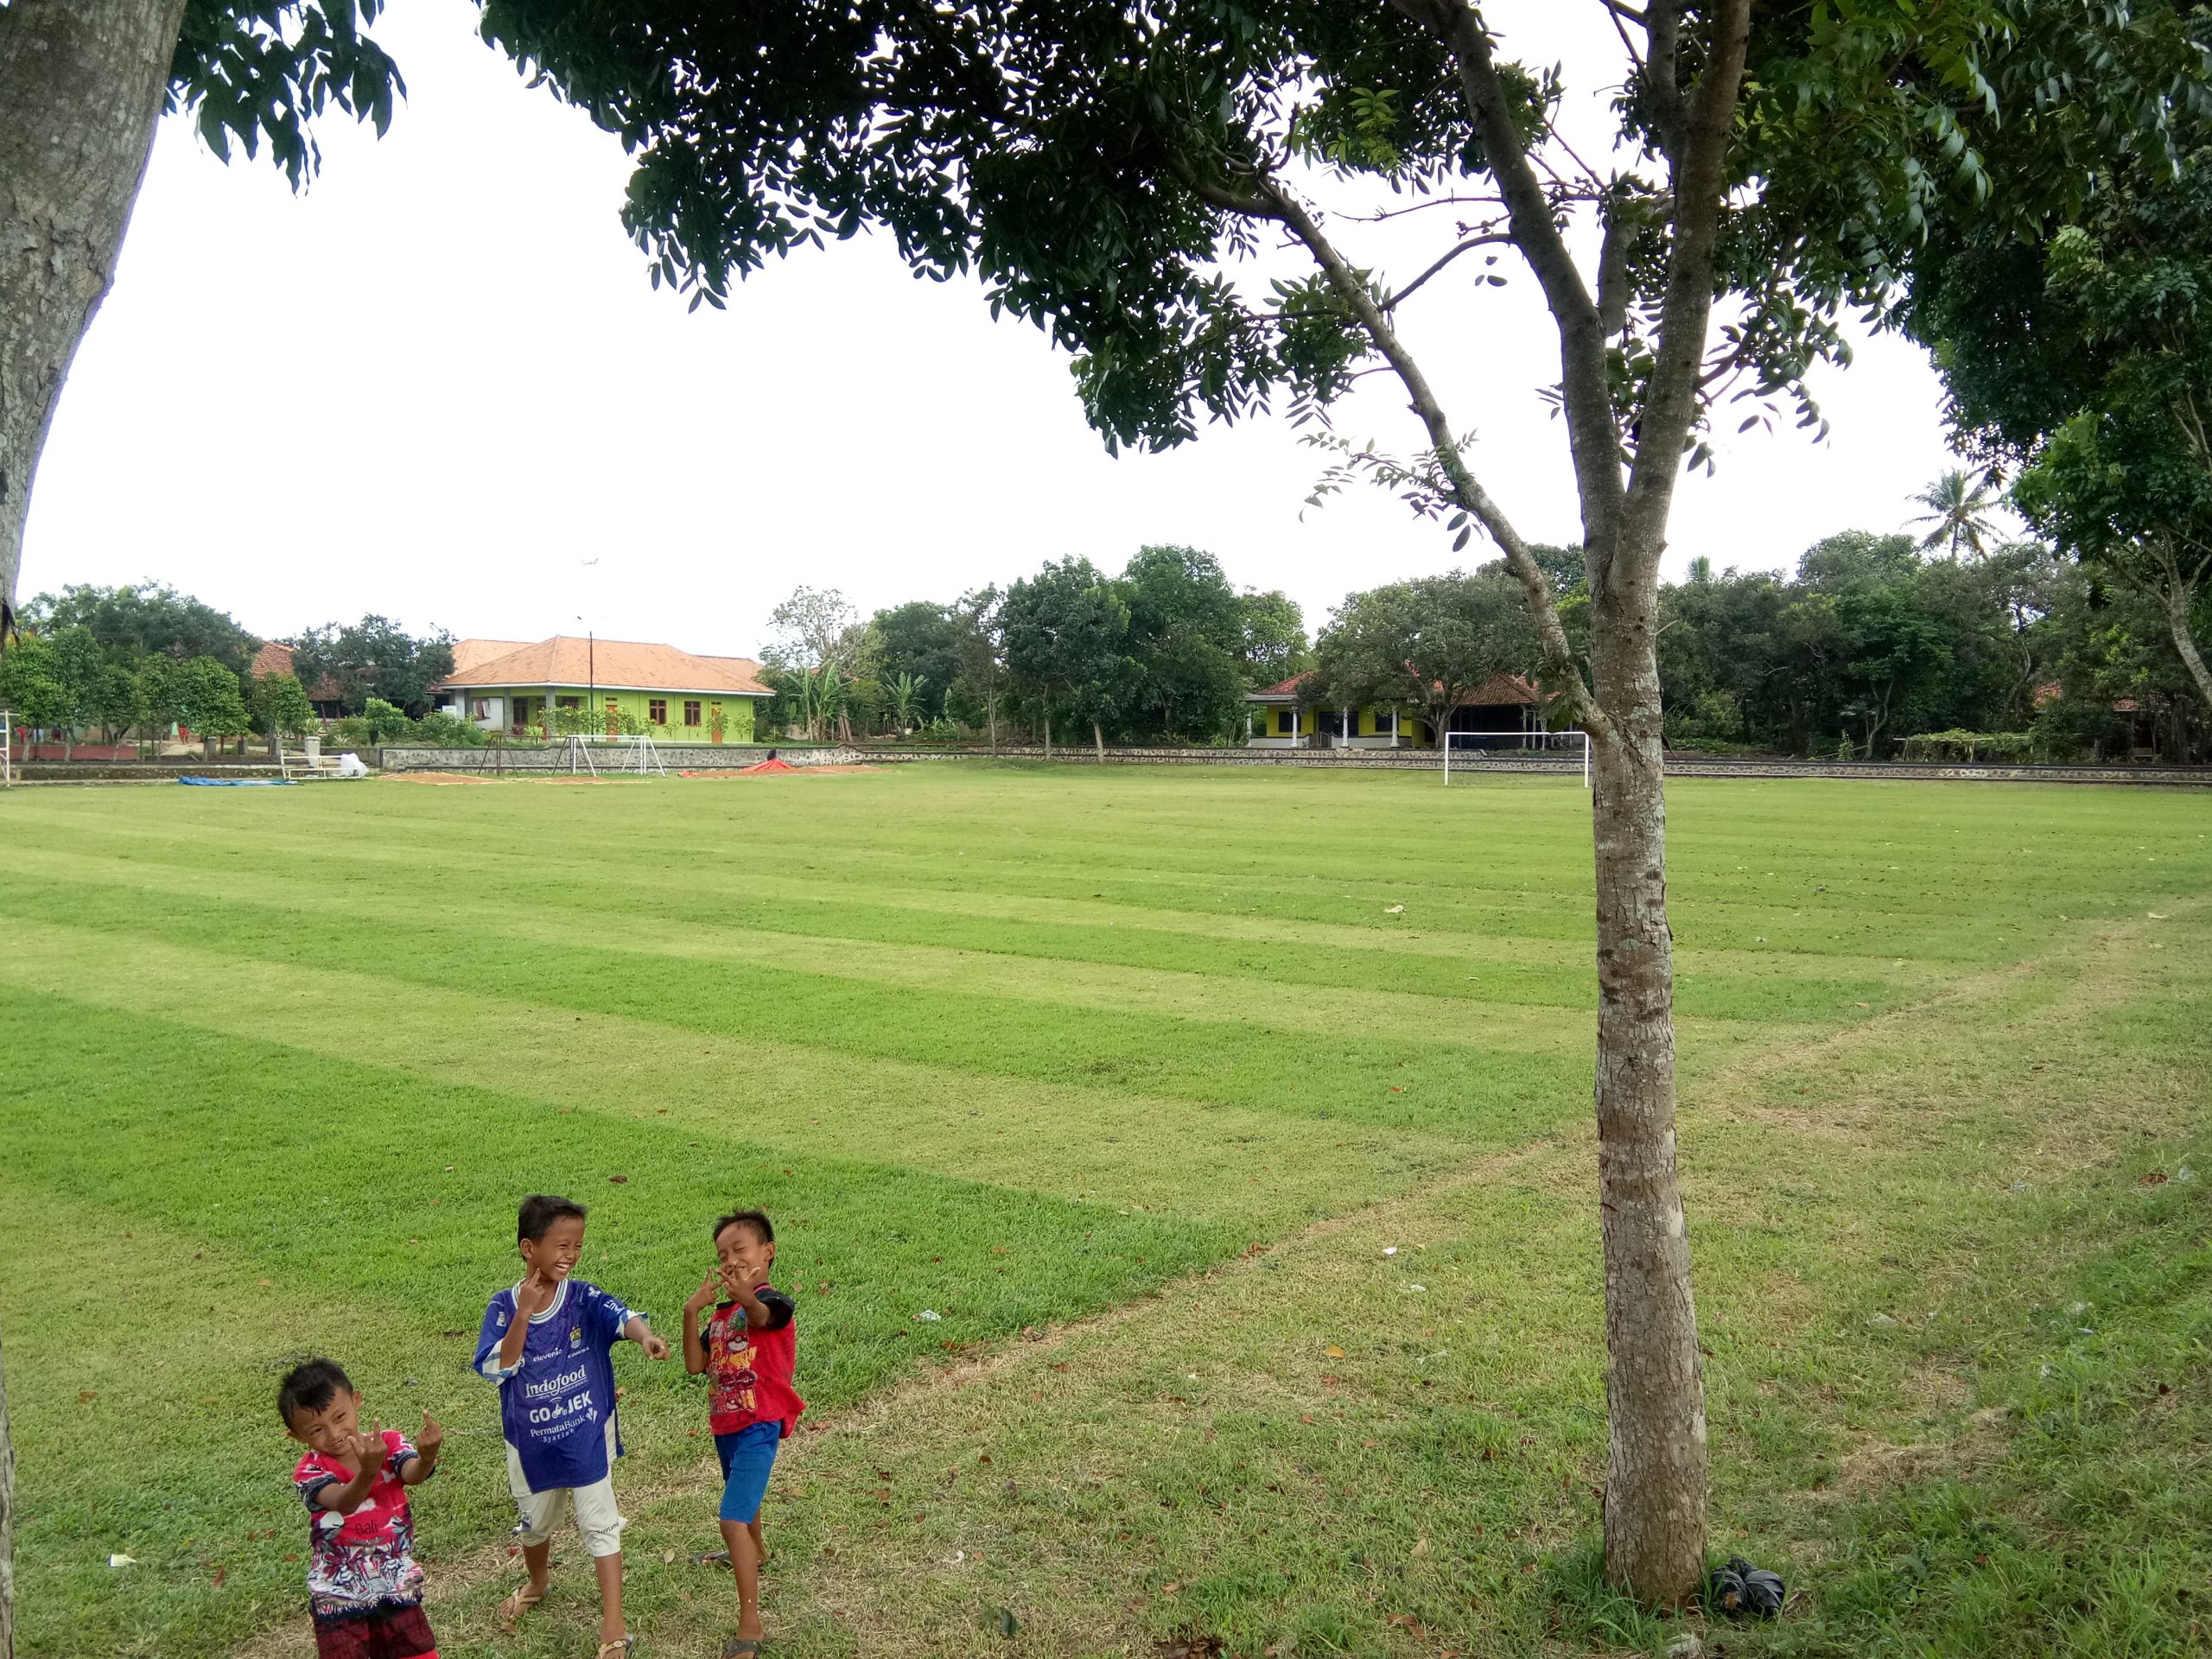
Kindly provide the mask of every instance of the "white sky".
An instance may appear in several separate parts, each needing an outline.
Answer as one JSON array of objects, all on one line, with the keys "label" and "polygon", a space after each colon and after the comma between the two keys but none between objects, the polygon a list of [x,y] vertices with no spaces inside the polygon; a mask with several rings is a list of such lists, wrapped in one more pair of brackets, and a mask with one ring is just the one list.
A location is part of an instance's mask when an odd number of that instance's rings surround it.
[{"label": "white sky", "polygon": [[[1300,513],[1321,461],[1281,419],[1213,429],[1174,454],[1109,458],[1084,423],[1064,359],[1029,325],[991,321],[976,283],[917,283],[887,249],[861,243],[805,252],[742,283],[724,314],[656,293],[616,218],[629,168],[618,142],[519,77],[478,38],[465,0],[397,0],[378,29],[410,87],[385,140],[334,116],[320,127],[326,168],[301,198],[264,160],[219,164],[181,121],[164,124],[111,292],[78,358],[36,482],[20,591],[159,577],[219,606],[265,637],[377,610],[413,626],[525,640],[583,629],[712,652],[754,652],[772,607],[798,583],[840,588],[864,610],[1027,575],[1045,558],[1081,554],[1112,571],[1144,542],[1183,542],[1215,552],[1237,584],[1287,589],[1315,627],[1345,591],[1491,556],[1478,543],[1455,560],[1445,533],[1371,490]],[[1878,339],[1849,372],[1815,382],[1834,432],[1818,447],[1790,429],[1725,441],[1718,477],[1686,481],[1675,512],[1669,568],[1707,553],[1719,566],[1780,567],[1836,529],[1895,530],[1917,511],[1906,499],[1947,467],[1936,378],[1916,348]],[[1529,390],[1557,378],[1556,346],[1529,278],[1478,289],[1474,256],[1408,303],[1405,330],[1461,426],[1478,429],[1475,466],[1530,537],[1578,540],[1562,431]],[[1612,43],[1598,8],[1518,0],[1491,9],[1531,60],[1575,61]],[[1338,430],[1404,452],[1419,431],[1379,377],[1339,410]],[[1375,240],[1344,226],[1351,256],[1403,281],[1446,243]],[[1589,131],[1604,89],[1583,86],[1567,117]]]}]

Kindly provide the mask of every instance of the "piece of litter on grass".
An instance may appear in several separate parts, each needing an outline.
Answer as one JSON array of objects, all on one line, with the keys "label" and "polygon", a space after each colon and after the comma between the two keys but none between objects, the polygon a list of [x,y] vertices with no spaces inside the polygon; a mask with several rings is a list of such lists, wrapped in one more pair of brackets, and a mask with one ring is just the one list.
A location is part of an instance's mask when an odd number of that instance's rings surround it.
[{"label": "piece of litter on grass", "polygon": [[2153,920],[2164,920],[2168,918],[2167,914],[2153,912],[2146,912],[2147,918]]},{"label": "piece of litter on grass", "polygon": [[1384,913],[1390,914],[1402,914],[1406,907],[1402,904],[1387,907]]},{"label": "piece of litter on grass", "polygon": [[2196,1173],[2190,1166],[2184,1164],[2178,1166],[2173,1178],[2176,1182],[2184,1184],[2193,1182],[2196,1178]]},{"label": "piece of litter on grass", "polygon": [[1422,1285],[1416,1283],[1406,1287],[1407,1294],[1425,1294],[1426,1287]]},{"label": "piece of litter on grass", "polygon": [[940,1322],[942,1317],[936,1310],[925,1309],[918,1313],[914,1317],[918,1322]]},{"label": "piece of litter on grass", "polygon": [[1345,1357],[1345,1351],[1339,1346],[1332,1344],[1325,1348],[1325,1355],[1329,1357],[1335,1358],[1340,1358]]},{"label": "piece of litter on grass", "polygon": [[135,1559],[127,1554],[113,1553],[108,1556],[108,1567],[112,1569],[122,1568],[137,1564]]},{"label": "piece of litter on grass", "polygon": [[1382,1253],[1386,1256],[1395,1256],[1398,1252],[1398,1247],[1392,1246],[1384,1248]]},{"label": "piece of litter on grass", "polygon": [[676,1558],[677,1552],[671,1548],[664,1552],[663,1557],[664,1564],[672,1564]]}]

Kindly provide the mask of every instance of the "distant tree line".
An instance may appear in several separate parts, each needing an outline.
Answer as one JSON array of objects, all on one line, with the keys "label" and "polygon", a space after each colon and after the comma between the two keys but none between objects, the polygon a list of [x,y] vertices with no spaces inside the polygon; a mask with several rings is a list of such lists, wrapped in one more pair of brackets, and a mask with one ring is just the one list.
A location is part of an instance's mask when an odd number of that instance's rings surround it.
[{"label": "distant tree line", "polygon": [[[2168,594],[2031,541],[2004,542],[1993,524],[1994,493],[1957,471],[1923,493],[1924,535],[1843,531],[1807,550],[1794,570],[1716,570],[1704,559],[1660,593],[1660,650],[1667,741],[1675,749],[1830,758],[1979,758],[2204,760],[2212,747],[2212,719],[2174,636]],[[1299,607],[1281,593],[1233,589],[1212,556],[1180,546],[1151,546],[1109,576],[1081,558],[1047,563],[1034,575],[969,593],[951,605],[915,601],[863,616],[838,594],[802,588],[775,612],[766,673],[778,694],[761,725],[825,740],[891,734],[1084,742],[1213,744],[1242,741],[1249,693],[1302,675],[1295,694],[1304,707],[1401,706],[1441,734],[1458,703],[1499,675],[1521,677],[1543,694],[1541,654],[1519,584],[1498,563],[1349,594],[1309,643]],[[1579,549],[1536,545],[1530,550],[1554,588],[1575,654],[1586,658],[1588,593]]]},{"label": "distant tree line", "polygon": [[765,671],[778,696],[762,715],[770,729],[795,728],[817,739],[887,733],[950,736],[963,731],[1047,741],[1220,743],[1242,730],[1247,693],[1295,675],[1311,664],[1311,650],[1300,608],[1281,593],[1235,589],[1213,556],[1185,546],[1144,547],[1111,576],[1080,556],[1046,563],[1034,575],[969,592],[950,605],[917,600],[863,617],[836,592],[800,588],[773,613]]},{"label": "distant tree line", "polygon": [[14,728],[42,731],[69,756],[80,742],[160,741],[181,728],[211,748],[256,734],[294,735],[320,728],[327,715],[339,740],[366,744],[412,736],[480,743],[474,727],[433,711],[431,684],[452,671],[450,640],[442,632],[416,639],[382,616],[308,630],[291,641],[293,671],[256,675],[252,668],[264,644],[227,614],[162,583],[117,587],[72,586],[28,602],[0,665],[0,707],[10,712]]}]

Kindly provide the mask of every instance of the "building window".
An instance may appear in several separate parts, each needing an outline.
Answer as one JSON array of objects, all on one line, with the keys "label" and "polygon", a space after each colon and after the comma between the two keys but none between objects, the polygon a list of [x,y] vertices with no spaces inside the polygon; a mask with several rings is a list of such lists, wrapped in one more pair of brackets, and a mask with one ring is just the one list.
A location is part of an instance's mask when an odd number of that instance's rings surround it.
[{"label": "building window", "polygon": [[470,700],[470,711],[472,718],[480,720],[489,717],[489,699],[483,697],[474,697]]},{"label": "building window", "polygon": [[665,698],[650,698],[649,702],[649,721],[652,725],[664,727],[668,722],[667,717],[668,703]]},{"label": "building window", "polygon": [[582,698],[575,696],[557,696],[556,701],[556,705],[558,709],[581,709]]},{"label": "building window", "polygon": [[1296,725],[1296,716],[1294,709],[1278,709],[1276,715],[1276,730],[1279,734],[1294,734]]},{"label": "building window", "polygon": [[702,702],[698,700],[686,700],[683,703],[683,725],[688,728],[696,728],[702,724]]}]

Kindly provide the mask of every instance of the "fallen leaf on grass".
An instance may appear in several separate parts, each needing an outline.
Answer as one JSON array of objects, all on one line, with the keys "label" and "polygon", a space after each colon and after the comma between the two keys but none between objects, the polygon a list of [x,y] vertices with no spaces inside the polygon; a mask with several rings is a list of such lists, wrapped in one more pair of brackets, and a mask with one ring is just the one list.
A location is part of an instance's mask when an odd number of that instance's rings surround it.
[{"label": "fallen leaf on grass", "polygon": [[221,1587],[226,1577],[226,1567],[219,1567],[215,1571],[213,1581],[214,1587]]},{"label": "fallen leaf on grass", "polygon": [[608,1178],[611,1184],[626,1184],[629,1179],[626,1175],[616,1174]]},{"label": "fallen leaf on grass", "polygon": [[2153,1170],[2147,1173],[2139,1179],[2138,1184],[2142,1186],[2152,1187],[2161,1185],[2168,1183],[2169,1178],[2164,1171]]},{"label": "fallen leaf on grass", "polygon": [[264,1277],[258,1280],[257,1284],[261,1287],[273,1287],[274,1281],[272,1278]]},{"label": "fallen leaf on grass", "polygon": [[1431,1544],[1427,1538],[1422,1537],[1416,1542],[1410,1553],[1416,1559],[1424,1558],[1430,1553]]},{"label": "fallen leaf on grass", "polygon": [[1387,1618],[1386,1623],[1402,1628],[1417,1641],[1426,1640],[1427,1633],[1423,1625],[1415,1616],[1402,1613],[1391,1615]]},{"label": "fallen leaf on grass", "polygon": [[94,1402],[98,1397],[97,1392],[90,1390],[80,1390],[78,1398],[80,1404]]},{"label": "fallen leaf on grass", "polygon": [[1345,1357],[1345,1351],[1338,1345],[1328,1345],[1325,1350],[1325,1356],[1332,1358],[1340,1358]]}]

